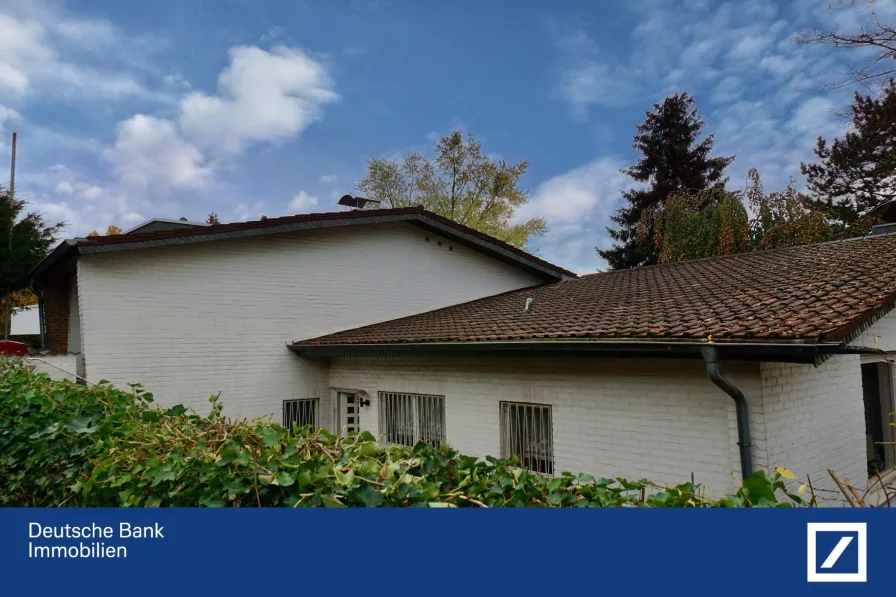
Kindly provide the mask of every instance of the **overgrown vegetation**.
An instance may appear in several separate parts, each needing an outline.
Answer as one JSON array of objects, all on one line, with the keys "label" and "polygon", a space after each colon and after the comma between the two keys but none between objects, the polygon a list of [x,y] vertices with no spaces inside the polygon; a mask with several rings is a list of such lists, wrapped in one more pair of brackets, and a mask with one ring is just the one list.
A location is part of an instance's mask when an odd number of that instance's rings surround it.
[{"label": "overgrown vegetation", "polygon": [[864,235],[878,221],[871,217],[858,217],[849,224],[839,224],[828,219],[824,212],[813,207],[810,199],[789,185],[782,191],[765,192],[758,171],[751,169],[748,175],[750,185],[743,192],[734,192],[719,188],[703,190],[688,190],[672,193],[664,202],[643,211],[638,234],[642,240],[652,239],[659,253],[658,262],[664,263],[803,245],[846,239]]},{"label": "overgrown vegetation", "polygon": [[791,472],[779,468],[770,478],[760,471],[744,482],[738,493],[714,500],[695,482],[664,488],[645,480],[603,479],[568,473],[549,479],[514,467],[515,462],[464,456],[445,445],[438,448],[419,443],[415,448],[380,446],[368,432],[342,440],[322,430],[301,429],[287,430],[270,420],[232,421],[221,416],[221,403],[213,396],[211,414],[204,418],[179,407],[164,409],[151,408],[152,395],[135,385],[127,392],[105,383],[90,387],[57,381],[33,372],[16,359],[1,359],[0,364],[0,506],[258,506],[571,507],[688,507],[799,506],[809,502],[800,491],[788,492],[783,480],[795,478]]}]

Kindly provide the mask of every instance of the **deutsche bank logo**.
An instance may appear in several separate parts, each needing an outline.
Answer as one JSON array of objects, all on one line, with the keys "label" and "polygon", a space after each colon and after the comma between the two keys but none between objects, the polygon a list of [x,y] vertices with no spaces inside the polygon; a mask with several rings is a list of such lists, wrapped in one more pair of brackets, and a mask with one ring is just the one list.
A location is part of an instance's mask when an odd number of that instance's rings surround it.
[{"label": "deutsche bank logo", "polygon": [[807,523],[807,582],[867,582],[867,523]]}]

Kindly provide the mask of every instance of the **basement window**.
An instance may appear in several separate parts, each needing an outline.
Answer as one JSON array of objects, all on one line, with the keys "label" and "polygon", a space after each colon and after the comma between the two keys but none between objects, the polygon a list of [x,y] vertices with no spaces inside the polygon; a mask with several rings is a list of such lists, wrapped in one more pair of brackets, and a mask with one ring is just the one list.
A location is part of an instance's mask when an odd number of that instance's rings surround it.
[{"label": "basement window", "polygon": [[384,442],[412,447],[420,441],[434,445],[438,445],[446,440],[445,429],[445,396],[383,392],[379,392],[379,412],[380,428]]},{"label": "basement window", "polygon": [[554,475],[554,463],[552,421],[552,409],[550,405],[510,402],[500,402],[501,457],[506,459],[515,456],[519,456],[520,466],[532,472],[547,475]]},{"label": "basement window", "polygon": [[311,398],[309,399],[301,399],[287,400],[283,401],[283,427],[288,430],[292,430],[294,426],[302,427],[309,426],[316,428],[320,425],[318,417],[319,409],[319,398]]}]

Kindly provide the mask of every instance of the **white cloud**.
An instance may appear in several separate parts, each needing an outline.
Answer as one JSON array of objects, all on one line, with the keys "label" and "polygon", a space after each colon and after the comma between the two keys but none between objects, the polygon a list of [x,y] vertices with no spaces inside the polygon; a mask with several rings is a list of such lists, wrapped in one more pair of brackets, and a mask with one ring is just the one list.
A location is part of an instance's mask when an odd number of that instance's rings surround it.
[{"label": "white cloud", "polygon": [[562,265],[580,273],[592,273],[599,267],[603,267],[595,250],[598,245],[604,248],[609,245],[605,230],[610,217],[618,207],[620,191],[633,186],[631,181],[618,171],[625,165],[621,159],[614,157],[604,157],[552,178],[540,184],[532,194],[529,202],[517,212],[516,219],[523,220],[538,216],[544,216],[548,223],[548,233],[535,241],[540,254],[549,261]]},{"label": "white cloud", "polygon": [[178,73],[163,76],[162,79],[165,85],[176,90],[190,90],[192,86],[188,80]]},{"label": "white cloud", "polygon": [[61,181],[55,188],[55,192],[59,194],[71,194],[75,191],[72,185],[69,181]]},{"label": "white cloud", "polygon": [[139,114],[119,123],[115,145],[105,151],[104,156],[113,167],[116,176],[125,186],[143,188],[151,186],[193,188],[203,186],[207,181],[211,173],[202,152],[181,137],[172,122],[146,115]]},{"label": "white cloud", "polygon": [[[0,54],[0,95],[20,100],[25,95],[40,93],[43,98],[70,97],[77,96],[106,99],[139,97],[166,100],[166,96],[148,89],[131,73],[120,70],[99,69],[80,59],[86,54],[109,51],[106,56],[124,56],[130,54],[128,38],[106,21],[83,19],[72,17],[51,5],[36,0],[32,3],[15,3],[0,9],[0,29],[3,33],[3,50]],[[127,59],[127,66],[131,68],[137,59]]]},{"label": "white cloud", "polygon": [[332,185],[336,184],[339,179],[338,175],[334,174],[328,174],[320,177],[319,181],[323,184]]},{"label": "white cloud", "polygon": [[548,25],[553,32],[555,46],[558,51],[561,65],[559,81],[560,96],[568,103],[574,115],[581,119],[587,118],[590,106],[595,104],[615,106],[622,106],[629,102],[640,86],[635,77],[635,70],[625,73],[624,66],[601,53],[595,41],[577,27],[565,27],[552,20]]},{"label": "white cloud", "polygon": [[[842,135],[845,125],[832,109],[845,109],[850,101],[850,91],[830,92],[822,90],[843,65],[844,55],[823,47],[796,44],[791,40],[794,33],[817,24],[830,24],[841,11],[860,13],[868,8],[864,5],[838,4],[833,16],[816,2],[805,0],[793,5],[766,0],[751,0],[736,4],[679,3],[662,1],[629,4],[639,21],[632,31],[632,45],[624,52],[584,33],[587,23],[579,21],[553,25],[555,44],[561,57],[557,85],[575,118],[580,118],[596,106],[615,106],[620,95],[644,108],[671,91],[689,90],[696,98],[708,132],[715,133],[717,155],[736,155],[736,160],[728,170],[732,187],[742,187],[748,169],[758,167],[767,188],[780,188],[794,178],[800,183],[799,163],[812,161],[815,137]],[[601,76],[594,76],[595,92],[568,94],[570,77],[583,76],[582,72],[606,76],[614,87],[601,86]],[[635,90],[628,94],[606,93],[608,89]],[[563,32],[561,39],[573,40],[558,44],[556,30]]]},{"label": "white cloud", "polygon": [[129,212],[121,215],[121,221],[125,223],[139,223],[145,221],[146,219],[142,214],[135,212]]},{"label": "white cloud", "polygon": [[[223,159],[244,152],[251,143],[276,141],[297,135],[312,122],[322,116],[322,106],[339,98],[330,88],[331,82],[323,66],[298,49],[279,47],[269,52],[256,47],[239,46],[229,50],[230,62],[217,79],[220,95],[213,96],[200,92],[191,92],[181,100],[178,119],[170,120],[140,113],[119,123],[114,145],[104,151],[104,157],[112,165],[117,184],[130,190],[152,188],[154,194],[164,196],[171,188],[205,188],[212,180],[212,175],[224,165]],[[237,210],[243,219],[254,215],[260,208],[243,205]],[[170,84],[183,86],[184,82],[173,76],[167,79]],[[306,202],[316,198],[304,196]]]},{"label": "white cloud", "polygon": [[208,95],[202,92],[191,93],[181,102],[180,125],[185,135],[203,149],[230,154],[240,153],[252,142],[275,141],[294,136],[321,117],[323,105],[336,101],[339,97],[332,89],[332,83],[324,66],[299,49],[279,46],[268,52],[257,47],[239,46],[229,50],[231,63],[218,77],[219,95]]},{"label": "white cloud", "polygon": [[309,195],[303,190],[296,194],[289,205],[289,208],[298,212],[306,212],[318,204],[318,197]]},{"label": "white cloud", "polygon": [[761,35],[748,35],[739,40],[729,52],[731,58],[742,60],[754,60],[766,50],[771,40]]},{"label": "white cloud", "polygon": [[86,189],[82,192],[82,196],[86,199],[90,200],[100,198],[103,194],[103,190],[101,187],[93,185]]},{"label": "white cloud", "polygon": [[257,219],[264,215],[263,210],[265,203],[264,201],[258,201],[251,205],[248,205],[244,203],[239,203],[235,208],[233,212],[237,220],[243,220],[241,221]]},{"label": "white cloud", "polygon": [[795,131],[812,135],[817,135],[835,131],[830,130],[833,120],[832,115],[835,110],[836,106],[830,98],[824,97],[810,97],[799,104],[795,110],[789,124]]}]

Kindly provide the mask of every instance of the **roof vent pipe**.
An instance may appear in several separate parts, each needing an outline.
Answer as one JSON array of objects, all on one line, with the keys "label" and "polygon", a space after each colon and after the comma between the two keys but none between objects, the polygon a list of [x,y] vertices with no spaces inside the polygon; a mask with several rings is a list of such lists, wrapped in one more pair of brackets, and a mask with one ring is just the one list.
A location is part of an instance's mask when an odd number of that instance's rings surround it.
[{"label": "roof vent pipe", "polygon": [[534,298],[530,297],[527,297],[526,300],[524,308],[523,313],[531,313],[533,308],[534,302]]},{"label": "roof vent pipe", "polygon": [[748,407],[746,399],[743,393],[729,381],[722,377],[719,371],[719,360],[718,349],[714,346],[703,346],[701,352],[706,364],[706,372],[711,381],[733,399],[735,403],[738,434],[738,444],[740,452],[741,471],[743,480],[750,477],[753,471],[751,452],[751,446],[748,417]]}]

